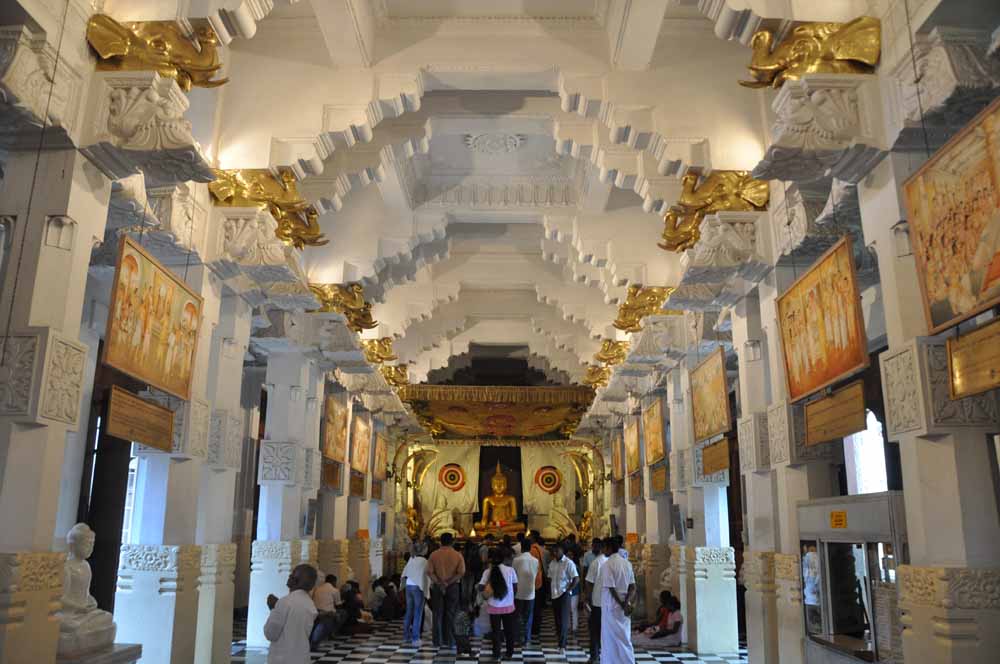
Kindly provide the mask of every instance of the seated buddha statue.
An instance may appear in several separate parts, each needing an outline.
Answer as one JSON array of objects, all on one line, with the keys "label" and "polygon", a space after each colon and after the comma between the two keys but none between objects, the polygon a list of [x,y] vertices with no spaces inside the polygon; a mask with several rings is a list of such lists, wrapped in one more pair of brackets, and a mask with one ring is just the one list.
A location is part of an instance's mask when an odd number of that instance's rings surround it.
[{"label": "seated buddha statue", "polygon": [[72,657],[109,647],[113,643],[116,633],[116,626],[110,613],[98,608],[96,600],[90,593],[91,569],[87,559],[92,554],[95,542],[95,534],[86,523],[78,523],[68,532],[67,541],[69,551],[64,566],[62,605],[58,615],[60,619],[58,649],[60,655]]},{"label": "seated buddha statue", "polygon": [[492,495],[484,497],[482,504],[482,520],[474,524],[476,531],[481,534],[514,534],[525,531],[525,525],[517,520],[519,514],[517,501],[513,496],[506,494],[508,481],[498,461],[495,473],[491,481]]}]

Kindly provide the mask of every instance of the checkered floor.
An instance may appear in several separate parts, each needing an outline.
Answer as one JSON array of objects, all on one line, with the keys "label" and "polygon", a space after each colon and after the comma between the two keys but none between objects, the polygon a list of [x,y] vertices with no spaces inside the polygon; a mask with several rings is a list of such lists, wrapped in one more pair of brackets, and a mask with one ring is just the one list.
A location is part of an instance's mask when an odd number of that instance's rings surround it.
[{"label": "checkered floor", "polygon": [[[478,645],[479,658],[457,657],[453,652],[439,651],[431,645],[429,626],[425,627],[423,645],[418,648],[402,645],[402,621],[378,623],[375,634],[336,638],[323,644],[320,651],[312,653],[313,663],[349,662],[353,664],[468,664],[492,662],[490,641],[485,639]],[[560,656],[550,614],[546,615],[542,627],[541,644],[526,650],[518,649],[511,661],[538,664],[550,662],[586,663],[588,659],[588,637],[585,629],[581,628],[575,635],[571,635],[565,657]],[[738,652],[711,656],[697,656],[679,649],[646,650],[636,649],[636,664],[676,663],[691,664],[729,664],[748,663],[746,648],[741,647]],[[266,664],[266,651],[245,648],[245,639],[233,643],[232,661],[248,664]],[[236,625],[234,630],[240,638],[245,631],[245,625]]]}]

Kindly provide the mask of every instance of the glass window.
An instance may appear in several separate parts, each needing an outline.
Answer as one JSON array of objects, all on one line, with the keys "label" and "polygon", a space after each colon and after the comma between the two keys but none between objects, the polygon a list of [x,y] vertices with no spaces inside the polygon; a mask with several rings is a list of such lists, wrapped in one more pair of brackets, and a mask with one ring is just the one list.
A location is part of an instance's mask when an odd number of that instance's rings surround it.
[{"label": "glass window", "polygon": [[844,438],[844,451],[849,495],[853,495],[883,492],[888,490],[884,443],[882,426],[875,414],[869,409],[866,420],[867,429]]}]

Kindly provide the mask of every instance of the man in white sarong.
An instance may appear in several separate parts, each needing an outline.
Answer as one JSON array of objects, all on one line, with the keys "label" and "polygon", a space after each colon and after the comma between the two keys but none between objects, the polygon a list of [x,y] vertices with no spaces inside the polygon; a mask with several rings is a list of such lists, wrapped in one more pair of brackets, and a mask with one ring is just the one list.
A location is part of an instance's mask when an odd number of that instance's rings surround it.
[{"label": "man in white sarong", "polygon": [[609,558],[600,571],[597,585],[602,589],[601,610],[601,645],[600,660],[601,664],[634,664],[635,658],[631,640],[631,617],[636,596],[636,582],[632,565],[619,553],[615,540],[609,538],[605,544],[605,553]]}]

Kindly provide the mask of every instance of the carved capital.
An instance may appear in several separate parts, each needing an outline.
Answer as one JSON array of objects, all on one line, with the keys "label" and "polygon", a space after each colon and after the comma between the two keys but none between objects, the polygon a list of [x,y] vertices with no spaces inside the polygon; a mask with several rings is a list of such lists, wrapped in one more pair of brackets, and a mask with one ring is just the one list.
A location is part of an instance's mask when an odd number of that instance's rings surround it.
[{"label": "carved capital", "polygon": [[4,356],[3,364],[0,368],[0,417],[8,417],[21,422],[41,425],[61,424],[73,429],[77,428],[87,352],[87,346],[69,338],[50,328],[36,328],[33,332],[0,338]]},{"label": "carved capital", "polygon": [[921,337],[911,340],[902,347],[884,352],[880,356],[882,386],[885,398],[888,439],[898,442],[903,434],[923,436],[943,435],[955,430],[974,430],[995,431],[1000,418],[996,390],[954,401],[950,399],[946,344]]},{"label": "carved capital", "polygon": [[776,265],[800,265],[814,262],[846,234],[850,233],[860,236],[861,228],[861,217],[856,185],[835,179],[806,183],[772,182],[772,205],[770,222],[772,250]]},{"label": "carved capital", "polygon": [[898,569],[899,597],[900,608],[904,611],[920,606],[940,608],[948,610],[1000,610],[1000,568],[967,568],[921,567],[909,565],[901,565]]},{"label": "carved capital", "polygon": [[839,75],[805,75],[799,80],[786,81],[772,104],[776,119],[771,128],[773,139],[762,160],[751,173],[755,178],[768,180],[811,181],[826,177],[833,177],[856,184],[886,155],[885,141],[880,138],[881,98],[876,77],[871,75],[843,74]]},{"label": "carved capital", "polygon": [[220,469],[240,470],[241,465],[243,438],[242,418],[225,409],[214,409],[211,416],[206,462],[208,466]]},{"label": "carved capital", "polygon": [[258,482],[262,484],[267,483],[276,483],[292,486],[296,484],[300,476],[299,466],[303,463],[301,459],[302,453],[297,443],[289,442],[261,441],[260,446],[260,454]]},{"label": "carved capital", "polygon": [[738,433],[740,452],[741,469],[742,473],[753,472],[766,472],[770,470],[770,442],[768,426],[768,417],[765,412],[749,414],[738,422]]},{"label": "carved capital", "polygon": [[775,404],[768,408],[767,419],[769,441],[770,463],[772,467],[785,463],[793,466],[813,462],[831,462],[836,448],[834,443],[812,446],[805,446],[805,420],[803,407],[782,401]]},{"label": "carved capital", "polygon": [[56,598],[61,594],[65,554],[53,552],[20,552],[16,553],[0,553],[0,598],[17,593],[46,591]]},{"label": "carved capital", "polygon": [[201,571],[201,585],[216,583],[223,580],[228,580],[231,584],[236,563],[237,553],[237,545],[233,543],[223,543],[221,544],[206,544],[201,546],[201,557],[200,561]]},{"label": "carved capital", "polygon": [[692,248],[685,251],[680,260],[682,275],[679,286],[670,299],[670,306],[685,309],[717,309],[733,303],[745,294],[747,286],[761,279],[770,268],[767,260],[757,252],[757,223],[768,218],[765,212],[720,212],[704,218],[700,227],[700,239]]},{"label": "carved capital", "polygon": [[92,88],[80,150],[112,180],[143,172],[149,182],[162,185],[191,181],[208,182],[213,180],[213,174],[192,132],[191,123],[183,117],[190,103],[174,79],[162,77],[157,72],[96,72],[92,79]]}]

